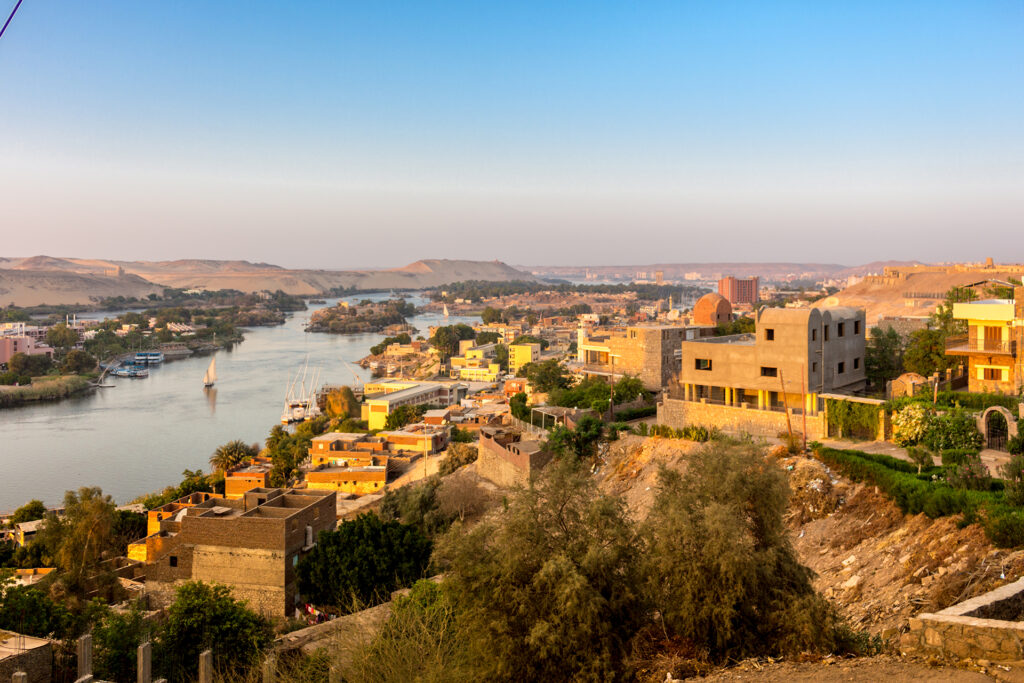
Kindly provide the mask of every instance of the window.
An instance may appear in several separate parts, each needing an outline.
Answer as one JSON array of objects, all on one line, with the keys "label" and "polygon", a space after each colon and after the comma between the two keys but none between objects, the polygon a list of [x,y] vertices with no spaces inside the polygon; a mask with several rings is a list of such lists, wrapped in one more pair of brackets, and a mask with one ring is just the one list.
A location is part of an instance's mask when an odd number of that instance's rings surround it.
[{"label": "window", "polygon": [[845,323],[838,323],[837,326],[837,335],[838,337],[842,337],[844,336],[845,328]]},{"label": "window", "polygon": [[710,371],[712,368],[712,363],[711,359],[695,359],[695,370]]},{"label": "window", "polygon": [[765,340],[769,341],[773,341],[775,339],[774,330],[773,328],[766,328],[765,331]]},{"label": "window", "polygon": [[861,331],[861,324],[859,320],[858,321],[854,321],[854,333],[855,335],[859,335]]},{"label": "window", "polygon": [[811,332],[811,340],[813,341],[817,341],[817,329],[812,329]]},{"label": "window", "polygon": [[843,362],[839,362],[837,368],[837,374],[843,374],[845,371],[845,363]]},{"label": "window", "polygon": [[993,381],[1003,381],[1003,369],[999,368],[983,368],[983,379]]},{"label": "window", "polygon": [[171,555],[170,557],[169,555],[169,566],[172,567],[177,567],[178,565],[178,560],[177,556],[175,556]]},{"label": "window", "polygon": [[812,373],[816,373],[818,370],[818,364],[815,360],[815,362],[812,362],[811,371]]},{"label": "window", "polygon": [[829,326],[827,325],[825,326],[824,327],[824,341],[829,341]]},{"label": "window", "polygon": [[853,362],[853,366],[854,370],[856,370],[860,368],[860,358],[858,357],[859,358],[855,358]]},{"label": "window", "polygon": [[777,368],[773,367],[761,366],[761,376],[766,377],[776,377],[778,374]]}]

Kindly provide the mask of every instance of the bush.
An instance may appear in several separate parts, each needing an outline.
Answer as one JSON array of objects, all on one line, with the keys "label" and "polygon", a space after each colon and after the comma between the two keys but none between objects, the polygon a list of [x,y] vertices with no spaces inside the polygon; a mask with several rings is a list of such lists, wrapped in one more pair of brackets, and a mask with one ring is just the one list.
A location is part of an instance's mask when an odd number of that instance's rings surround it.
[{"label": "bush", "polygon": [[432,543],[414,527],[394,521],[384,522],[374,514],[363,514],[353,521],[341,522],[337,531],[320,533],[317,544],[311,552],[299,562],[297,569],[300,591],[313,602],[321,605],[347,609],[377,604],[389,598],[392,591],[411,584],[416,580],[423,577],[429,563]]},{"label": "bush", "polygon": [[631,408],[620,411],[614,413],[616,421],[626,422],[638,419],[649,417],[656,415],[657,410],[656,406],[641,406],[643,407]]},{"label": "bush", "polygon": [[1007,548],[1024,545],[1024,510],[1002,506],[997,506],[989,509],[985,525],[986,534],[996,546]]},{"label": "bush", "polygon": [[894,435],[894,441],[897,445],[905,447],[915,445],[922,440],[928,431],[932,416],[931,411],[919,403],[912,403],[900,409],[893,414],[892,420]]},{"label": "bush", "polygon": [[1006,447],[1008,452],[1014,455],[1024,455],[1024,433],[1018,433],[1018,434],[1008,439]]},{"label": "bush", "polygon": [[1008,462],[1001,467],[1001,474],[1005,482],[1005,499],[1009,504],[1017,506],[1024,506],[1024,456],[1016,455]]},{"label": "bush", "polygon": [[478,456],[478,450],[476,446],[471,446],[465,443],[458,443],[450,445],[446,456],[439,466],[438,474],[443,477],[448,475],[460,468],[476,461]]},{"label": "bush", "polygon": [[976,450],[981,448],[983,444],[983,439],[976,426],[974,418],[964,410],[959,408],[952,408],[944,413],[932,417],[928,423],[926,431],[920,441],[934,451],[940,451],[950,449],[958,449],[963,450],[972,449]]},{"label": "bush", "polygon": [[977,449],[943,449],[940,454],[943,467],[950,467],[964,463],[967,460],[978,455]]}]

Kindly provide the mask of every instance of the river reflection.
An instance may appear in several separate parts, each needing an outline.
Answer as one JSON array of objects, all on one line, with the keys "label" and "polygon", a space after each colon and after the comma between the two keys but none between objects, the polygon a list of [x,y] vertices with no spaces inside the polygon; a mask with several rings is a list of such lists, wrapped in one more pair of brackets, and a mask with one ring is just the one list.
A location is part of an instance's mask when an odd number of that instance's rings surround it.
[{"label": "river reflection", "polygon": [[[352,384],[354,374],[364,381],[370,374],[353,364],[384,336],[379,334],[339,335],[305,333],[303,328],[312,310],[292,314],[283,326],[248,329],[245,341],[231,350],[217,352],[217,385],[204,393],[201,379],[209,363],[209,356],[195,356],[154,367],[147,379],[110,378],[114,388],[96,390],[87,396],[56,403],[0,410],[0,511],[10,510],[34,497],[52,505],[60,502],[66,490],[84,486],[99,486],[121,503],[141,494],[180,482],[183,469],[209,469],[208,459],[218,445],[234,439],[262,443],[273,424],[278,423],[287,386],[308,355],[310,368],[320,368],[322,383]],[[409,321],[425,336],[429,326],[444,323],[439,314],[420,315]],[[350,301],[388,298],[387,294],[363,294],[346,298]],[[478,319],[452,316],[447,323],[473,322]],[[422,304],[426,300],[412,296],[411,303]]]}]

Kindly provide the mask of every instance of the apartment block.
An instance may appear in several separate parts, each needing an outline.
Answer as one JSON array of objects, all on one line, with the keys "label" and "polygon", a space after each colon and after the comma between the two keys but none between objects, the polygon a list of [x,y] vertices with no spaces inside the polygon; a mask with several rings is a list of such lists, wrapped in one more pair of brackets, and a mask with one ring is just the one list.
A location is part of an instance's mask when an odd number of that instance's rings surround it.
[{"label": "apartment block", "polygon": [[536,362],[540,359],[541,349],[541,345],[536,343],[528,343],[526,344],[513,344],[509,346],[509,372],[512,374],[517,374],[519,369],[529,363]]},{"label": "apartment block", "polygon": [[967,322],[967,334],[947,338],[945,351],[946,355],[964,358],[968,365],[968,390],[972,392],[995,392],[1014,395],[1019,393],[1024,382],[1024,358],[1020,355],[1024,338],[1024,287],[1015,287],[1013,299],[994,299],[953,304],[953,318]]},{"label": "apartment block", "polygon": [[304,489],[260,489],[247,490],[240,499],[211,497],[199,503],[180,508],[173,516],[160,520],[160,530],[133,544],[145,546],[146,592],[158,601],[169,600],[177,583],[192,580],[221,583],[229,587],[236,598],[247,602],[249,607],[267,616],[291,616],[300,602],[295,568],[301,558],[313,548],[320,532],[334,529],[336,521],[336,496],[335,492]]},{"label": "apartment block", "polygon": [[364,385],[365,398],[361,408],[361,419],[367,421],[369,429],[374,430],[384,429],[388,415],[396,408],[405,405],[431,405],[446,406],[456,404],[466,396],[469,388],[467,384],[456,382],[424,382],[397,380],[384,380],[376,382],[369,382]]},{"label": "apartment block", "polygon": [[753,304],[759,302],[759,278],[755,277],[744,279],[739,279],[732,276],[726,276],[718,280],[718,293],[728,300],[730,304],[734,305],[739,304]]}]

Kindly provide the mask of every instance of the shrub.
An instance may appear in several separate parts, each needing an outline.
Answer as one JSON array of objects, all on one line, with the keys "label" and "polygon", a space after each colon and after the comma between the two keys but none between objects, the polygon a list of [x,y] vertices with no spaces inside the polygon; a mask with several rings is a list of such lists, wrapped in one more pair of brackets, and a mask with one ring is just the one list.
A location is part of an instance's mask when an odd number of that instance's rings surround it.
[{"label": "shrub", "polygon": [[1019,506],[1024,506],[1024,456],[1020,455],[1015,455],[1010,461],[1002,465],[1000,472],[1005,482],[1005,500],[1012,505]]},{"label": "shrub", "polygon": [[455,443],[449,446],[446,457],[441,462],[439,466],[438,474],[443,477],[448,475],[460,468],[476,461],[478,456],[478,450],[476,446],[472,446],[466,443]]},{"label": "shrub", "polygon": [[933,451],[938,451],[950,449],[980,449],[983,442],[982,436],[977,429],[974,418],[964,410],[959,408],[952,408],[944,413],[933,417],[928,423],[926,431],[921,440],[926,445]]},{"label": "shrub", "polygon": [[977,449],[943,449],[940,454],[943,467],[950,467],[961,464],[970,458],[978,454]]},{"label": "shrub", "polygon": [[1024,455],[1024,433],[1018,433],[1018,434],[1008,439],[1006,446],[1008,452],[1014,455]]},{"label": "shrub", "polygon": [[892,418],[894,434],[894,440],[896,444],[904,447],[915,445],[924,437],[928,430],[932,416],[930,411],[919,403],[912,403],[896,411]]},{"label": "shrub", "polygon": [[1002,506],[997,506],[989,509],[985,525],[985,530],[987,535],[996,546],[1006,548],[1024,545],[1024,510]]},{"label": "shrub", "polygon": [[928,467],[933,465],[933,457],[931,452],[925,448],[913,446],[907,448],[907,455],[918,468],[917,472],[919,475],[924,467]]}]

